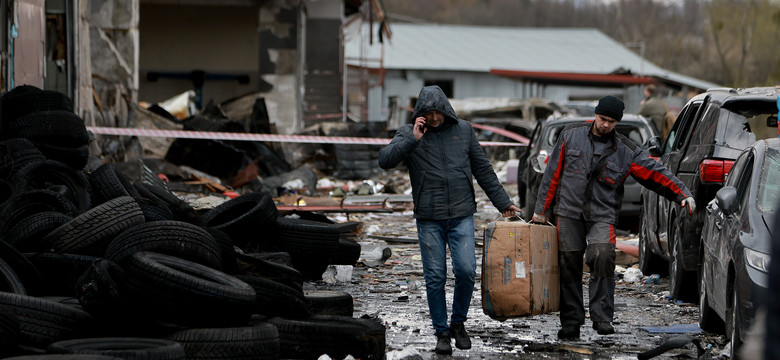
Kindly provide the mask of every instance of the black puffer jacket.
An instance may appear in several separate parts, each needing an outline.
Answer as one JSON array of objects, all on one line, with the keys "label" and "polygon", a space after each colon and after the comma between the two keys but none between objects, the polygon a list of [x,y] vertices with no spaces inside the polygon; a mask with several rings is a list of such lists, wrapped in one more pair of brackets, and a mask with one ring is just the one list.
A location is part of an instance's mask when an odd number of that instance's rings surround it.
[{"label": "black puffer jacket", "polygon": [[445,94],[438,86],[427,86],[422,89],[418,97],[413,116],[414,120],[431,109],[445,114],[445,122],[437,128],[430,128],[418,142],[413,135],[413,124],[406,124],[399,128],[391,143],[379,152],[378,163],[384,169],[392,168],[403,162],[408,167],[412,186],[415,218],[423,220],[443,220],[472,215],[476,210],[475,195],[473,185],[473,177],[485,192],[495,207],[500,210],[508,208],[512,203],[507,193],[505,192],[477,140],[470,123],[458,119]]}]

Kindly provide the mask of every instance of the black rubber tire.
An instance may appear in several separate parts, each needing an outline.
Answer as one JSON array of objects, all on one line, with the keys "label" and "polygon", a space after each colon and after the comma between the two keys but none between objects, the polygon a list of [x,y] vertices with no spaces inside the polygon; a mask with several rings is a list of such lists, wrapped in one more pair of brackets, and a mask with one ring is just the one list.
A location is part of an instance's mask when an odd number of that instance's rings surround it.
[{"label": "black rubber tire", "polygon": [[4,241],[0,239],[0,258],[13,270],[20,280],[25,289],[25,294],[36,296],[43,295],[45,288],[45,279],[37,268],[21,253],[12,246]]},{"label": "black rubber tire", "polygon": [[728,355],[730,359],[737,360],[741,360],[740,352],[743,342],[740,326],[741,321],[738,309],[740,306],[736,288],[736,284],[731,283],[730,301],[729,308],[726,312],[726,329],[727,335],[731,344],[730,353]]},{"label": "black rubber tire", "polygon": [[86,332],[92,320],[90,314],[77,308],[46,299],[17,294],[6,293],[0,292],[0,305],[5,309],[14,313],[19,321],[22,344],[33,346],[44,346],[55,341],[76,337]]},{"label": "black rubber tire", "polygon": [[0,209],[4,208],[6,203],[15,195],[17,194],[17,188],[15,184],[3,179],[0,179]]},{"label": "black rubber tire", "polygon": [[3,140],[0,143],[6,147],[9,154],[13,160],[13,169],[17,170],[28,164],[40,161],[45,161],[46,159],[39,149],[35,146],[33,142],[24,138],[13,138],[9,139]]},{"label": "black rubber tire", "polygon": [[212,228],[204,228],[214,239],[220,252],[222,271],[229,274],[234,274],[238,272],[237,254],[234,246],[229,236],[223,232]]},{"label": "black rubber tire", "polygon": [[26,294],[26,290],[22,281],[11,266],[0,257],[0,291],[18,294]]},{"label": "black rubber tire", "polygon": [[60,194],[50,190],[33,190],[15,195],[8,200],[0,211],[0,228],[5,235],[16,224],[29,216],[42,212],[57,212],[65,214],[72,217],[78,213],[78,210],[72,202]]},{"label": "black rubber tire", "polygon": [[47,159],[57,161],[65,164],[75,170],[83,170],[89,159],[89,147],[87,144],[79,146],[62,146],[50,144],[38,141],[34,141],[35,146],[41,151]]},{"label": "black rubber tire", "polygon": [[383,359],[385,354],[385,327],[376,320],[368,319],[358,319],[344,316],[322,315],[317,315],[305,320],[295,320],[280,318],[272,318],[267,320],[276,326],[280,337],[280,358],[313,359],[323,354],[327,354],[334,358],[342,358],[348,355],[362,359]]},{"label": "black rubber tire", "polygon": [[146,222],[173,220],[174,218],[173,212],[165,205],[153,200],[147,198],[140,197],[136,198],[143,213],[145,218]]},{"label": "black rubber tire", "polygon": [[91,191],[91,187],[85,174],[79,170],[75,170],[60,162],[52,160],[48,160],[43,162],[35,162],[20,169],[14,178],[17,183],[22,185],[26,189],[54,189],[59,185],[63,186],[66,190],[64,195],[76,206],[80,213],[90,209],[92,206],[90,195]]},{"label": "black rubber tire", "polygon": [[695,271],[686,271],[682,268],[681,259],[682,255],[681,242],[681,228],[679,222],[679,218],[673,222],[672,231],[669,237],[670,241],[669,279],[669,284],[670,298],[695,303],[698,299],[698,284],[696,284],[698,277]]},{"label": "black rubber tire", "polygon": [[699,306],[699,327],[703,330],[712,333],[724,333],[724,325],[714,310],[709,306],[709,296],[706,287],[706,274],[702,271],[700,278],[699,297],[700,295]]},{"label": "black rubber tire", "polygon": [[89,354],[39,354],[35,355],[23,355],[6,358],[2,360],[122,360],[122,358],[110,356]]},{"label": "black rubber tire", "polygon": [[257,228],[265,228],[274,225],[278,216],[278,211],[270,195],[264,192],[257,192],[255,193],[249,193],[227,201],[208,211],[203,217],[204,223],[208,226],[224,232],[228,234],[234,242],[240,246],[245,245],[251,241],[256,241],[264,235],[257,233]]},{"label": "black rubber tire", "polygon": [[189,360],[208,360],[215,359],[238,360],[274,360],[279,358],[279,334],[273,325],[265,323],[260,326],[224,328],[205,328],[189,329],[176,332],[165,338],[179,343],[183,346]]},{"label": "black rubber tire", "polygon": [[43,241],[47,234],[73,219],[71,216],[57,212],[45,211],[30,215],[13,225],[4,238],[13,246],[21,252],[46,252],[52,250],[54,244]]},{"label": "black rubber tire", "polygon": [[101,258],[92,256],[73,254],[62,254],[51,252],[40,252],[38,253],[25,253],[24,256],[41,274],[44,280],[43,295],[52,296],[67,296],[76,297],[75,288],[78,280],[81,275],[91,267],[94,262]]},{"label": "black rubber tire", "polygon": [[355,265],[360,258],[361,248],[360,244],[355,241],[342,238],[340,238],[338,242],[338,246],[336,251],[331,257],[330,264],[339,265]]},{"label": "black rubber tire", "polygon": [[6,138],[27,138],[34,142],[48,143],[53,145],[69,147],[79,147],[85,145],[89,142],[89,134],[85,126],[83,119],[71,111],[57,110],[51,111],[40,111],[29,114],[4,124]]},{"label": "black rubber tire", "polygon": [[278,264],[284,265],[288,267],[292,267],[292,258],[289,253],[280,251],[276,252],[271,252],[263,251],[265,252],[251,253],[245,254],[253,258],[265,260],[273,263]]},{"label": "black rubber tire", "polygon": [[16,119],[36,112],[47,111],[67,111],[71,112],[74,110],[72,101],[66,94],[51,90],[44,90],[31,85],[19,85],[2,96],[2,115],[4,123],[9,123]]},{"label": "black rubber tire", "polygon": [[47,348],[47,353],[64,354],[91,354],[113,356],[124,359],[141,360],[182,360],[186,358],[186,354],[183,347],[179,343],[170,340],[149,338],[126,338],[118,337],[110,338],[90,338],[66,340],[52,343]]},{"label": "black rubber tire", "polygon": [[116,279],[127,291],[132,300],[160,318],[161,321],[193,327],[230,326],[245,324],[248,319],[255,300],[255,292],[251,286],[236,278],[211,268],[186,260],[162,254],[141,251],[134,253],[123,266],[126,274]]},{"label": "black rubber tire", "polygon": [[305,291],[304,295],[310,306],[312,314],[321,315],[338,315],[352,317],[354,310],[354,299],[349,293],[341,291],[319,290],[313,291]]},{"label": "black rubber tire", "polygon": [[144,223],[143,213],[137,203],[132,197],[126,196],[110,200],[91,209],[74,218],[48,234],[44,240],[52,242],[56,252],[99,256],[103,256],[108,245],[116,236],[127,230]]},{"label": "black rubber tire", "polygon": [[[525,198],[526,197],[524,206],[523,207],[523,217],[525,220],[530,222],[532,220],[537,194],[531,192],[530,188],[526,190]],[[531,171],[529,168],[527,171]]]},{"label": "black rubber tire", "polygon": [[303,284],[303,275],[297,270],[291,266],[272,261],[267,260],[261,257],[262,253],[257,254],[237,254],[238,266],[242,274],[257,276],[261,277],[281,283],[302,292]]},{"label": "black rubber tire", "polygon": [[188,222],[172,221],[159,221],[141,224],[128,229],[111,241],[105,252],[105,257],[121,265],[133,254],[140,251],[150,251],[169,255],[198,263],[216,269],[222,269],[222,250],[217,244],[215,239],[204,229]]},{"label": "black rubber tire", "polygon": [[100,204],[111,199],[124,196],[131,196],[117,174],[115,166],[110,163],[102,165],[90,173],[89,172],[88,178],[91,185],[93,202],[96,204]]},{"label": "black rubber tire", "polygon": [[277,282],[257,276],[247,275],[236,275],[237,278],[252,286],[256,294],[254,313],[271,317],[276,316],[292,319],[304,319],[309,317],[311,313],[308,303],[302,291],[293,288]]},{"label": "black rubber tire", "polygon": [[664,266],[666,261],[658,255],[653,253],[650,246],[645,221],[644,209],[642,209],[639,216],[640,220],[639,226],[638,265],[643,274],[647,276],[654,274],[658,274],[662,276],[668,276],[668,268]]},{"label": "black rubber tire", "polygon": [[322,274],[331,262],[332,257],[337,253],[340,236],[338,228],[330,224],[291,218],[279,217],[277,221],[277,230],[278,238],[275,244],[279,250],[287,252],[292,256],[293,266],[302,273],[305,279],[321,279]]},{"label": "black rubber tire", "polygon": [[139,193],[141,197],[145,197],[154,200],[158,201],[168,207],[173,214],[173,219],[186,222],[200,226],[203,226],[203,220],[201,215],[197,212],[186,202],[182,200],[167,189],[144,181],[140,181],[133,184],[136,189]]},{"label": "black rubber tire", "polygon": [[16,345],[20,343],[21,339],[19,321],[14,313],[4,309],[0,309],[0,357],[10,356],[15,354]]}]

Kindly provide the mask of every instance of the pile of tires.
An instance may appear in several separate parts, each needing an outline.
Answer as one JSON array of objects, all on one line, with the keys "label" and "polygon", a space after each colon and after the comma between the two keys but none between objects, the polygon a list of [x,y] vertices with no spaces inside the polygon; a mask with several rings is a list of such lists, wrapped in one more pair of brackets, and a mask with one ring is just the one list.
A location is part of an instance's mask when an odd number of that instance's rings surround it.
[{"label": "pile of tires", "polygon": [[356,263],[360,248],[354,240],[341,246],[347,226],[280,217],[268,193],[248,193],[201,214],[160,184],[142,180],[132,183],[110,163],[86,170],[89,136],[82,120],[72,113],[70,99],[59,93],[22,86],[0,97],[2,112],[0,138],[0,357],[120,359],[250,359],[313,358],[326,353],[332,357],[384,358],[386,328],[376,319],[353,319],[351,295],[338,292],[303,292],[303,281],[335,262]]}]

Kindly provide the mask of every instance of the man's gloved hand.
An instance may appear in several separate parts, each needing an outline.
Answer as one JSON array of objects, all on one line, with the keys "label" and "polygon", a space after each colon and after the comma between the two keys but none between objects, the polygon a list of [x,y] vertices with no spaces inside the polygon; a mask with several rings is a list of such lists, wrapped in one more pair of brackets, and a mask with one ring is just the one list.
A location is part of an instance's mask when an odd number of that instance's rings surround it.
[{"label": "man's gloved hand", "polygon": [[548,220],[546,216],[540,214],[534,213],[532,219],[533,222],[544,223],[542,224],[547,223],[547,219]]},{"label": "man's gloved hand", "polygon": [[691,197],[686,197],[681,203],[681,207],[685,207],[688,206],[689,210],[689,214],[693,214],[696,208],[696,205],[694,199]]}]

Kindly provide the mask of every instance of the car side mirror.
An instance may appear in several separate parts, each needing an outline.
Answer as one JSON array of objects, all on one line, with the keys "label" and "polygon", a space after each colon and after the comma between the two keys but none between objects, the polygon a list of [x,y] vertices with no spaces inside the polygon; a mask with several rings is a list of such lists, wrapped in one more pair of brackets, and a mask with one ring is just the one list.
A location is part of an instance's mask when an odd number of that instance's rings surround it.
[{"label": "car side mirror", "polygon": [[658,136],[654,136],[648,140],[648,151],[650,155],[655,157],[659,157],[662,155],[661,144],[661,138]]},{"label": "car side mirror", "polygon": [[716,194],[716,201],[718,206],[722,211],[726,215],[730,215],[736,212],[738,209],[739,202],[737,200],[737,190],[732,186],[725,186],[718,190]]},{"label": "car side mirror", "polygon": [[778,116],[774,115],[776,116],[769,116],[767,119],[767,126],[770,127],[778,127]]}]

